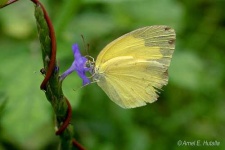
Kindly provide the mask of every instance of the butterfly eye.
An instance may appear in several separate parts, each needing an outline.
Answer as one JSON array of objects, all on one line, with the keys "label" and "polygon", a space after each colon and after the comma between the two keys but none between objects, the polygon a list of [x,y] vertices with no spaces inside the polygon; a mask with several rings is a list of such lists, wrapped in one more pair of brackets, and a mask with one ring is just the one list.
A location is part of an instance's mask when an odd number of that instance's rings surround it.
[{"label": "butterfly eye", "polygon": [[87,61],[86,62],[85,67],[88,68],[92,68],[93,67],[93,63],[89,60]]},{"label": "butterfly eye", "polygon": [[90,68],[92,73],[95,65],[95,62],[94,58],[88,55],[84,57],[88,59],[87,60],[85,66],[86,68]]}]

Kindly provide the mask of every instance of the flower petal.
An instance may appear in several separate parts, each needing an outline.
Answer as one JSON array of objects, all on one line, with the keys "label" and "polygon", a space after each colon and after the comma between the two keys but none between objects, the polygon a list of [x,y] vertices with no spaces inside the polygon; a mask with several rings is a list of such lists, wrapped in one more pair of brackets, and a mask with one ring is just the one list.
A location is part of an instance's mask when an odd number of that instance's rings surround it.
[{"label": "flower petal", "polygon": [[74,60],[70,68],[61,75],[60,79],[62,80],[68,75],[74,71],[76,71],[79,76],[83,81],[83,85],[89,84],[90,82],[89,78],[87,77],[86,76],[86,72],[90,71],[91,69],[92,68],[87,68],[86,65],[87,60],[88,62],[87,58],[82,56],[79,50],[78,44],[74,44],[72,47],[72,49],[74,56]]}]

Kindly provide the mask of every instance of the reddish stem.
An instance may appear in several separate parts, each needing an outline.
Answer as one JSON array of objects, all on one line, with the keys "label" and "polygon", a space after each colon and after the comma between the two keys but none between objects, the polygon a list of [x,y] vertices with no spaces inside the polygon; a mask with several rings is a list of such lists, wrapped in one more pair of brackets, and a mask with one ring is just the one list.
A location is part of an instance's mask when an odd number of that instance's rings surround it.
[{"label": "reddish stem", "polygon": [[85,148],[74,139],[72,139],[73,146],[77,147],[79,150],[85,150]]},{"label": "reddish stem", "polygon": [[4,5],[0,7],[1,8],[5,7],[19,0],[11,0],[9,1]]},{"label": "reddish stem", "polygon": [[[42,4],[37,0],[30,0],[37,5],[40,5],[44,13],[44,16],[48,26],[50,34],[49,32],[49,34],[51,41],[51,55],[49,64],[47,72],[45,77],[40,87],[42,90],[46,90],[46,85],[50,78],[53,72],[55,67],[56,57],[56,39],[54,29],[50,19],[47,13],[47,12]],[[70,103],[66,97],[65,97],[68,108],[67,111],[67,116],[63,123],[63,125],[56,131],[56,135],[58,135],[62,134],[67,127],[70,123],[72,116],[72,108],[70,104]],[[81,145],[74,139],[72,139],[72,144],[80,150],[85,150],[82,145]]]},{"label": "reddish stem", "polygon": [[51,53],[50,60],[47,72],[46,71],[46,75],[44,79],[41,84],[40,88],[43,90],[46,90],[46,85],[50,78],[53,72],[55,67],[56,57],[56,39],[55,35],[54,28],[48,15],[47,12],[42,4],[37,0],[30,0],[37,5],[40,5],[44,13],[44,17],[47,23],[49,30],[49,34],[51,41]]},{"label": "reddish stem", "polygon": [[62,127],[61,125],[60,128],[59,127],[58,132],[57,130],[55,134],[58,135],[62,134],[62,132],[66,129],[70,122],[72,117],[72,108],[70,104],[70,103],[67,98],[65,98],[66,100],[67,106],[68,104],[67,116],[63,123]]},{"label": "reddish stem", "polygon": [[[66,97],[65,97],[68,108],[67,112],[67,116],[63,123],[63,126],[62,124],[58,130],[57,130],[55,134],[58,135],[62,134],[67,127],[70,123],[72,116],[72,108],[70,104],[70,103]],[[72,139],[72,142],[73,146],[77,147],[79,150],[85,150],[85,148],[74,139]]]}]

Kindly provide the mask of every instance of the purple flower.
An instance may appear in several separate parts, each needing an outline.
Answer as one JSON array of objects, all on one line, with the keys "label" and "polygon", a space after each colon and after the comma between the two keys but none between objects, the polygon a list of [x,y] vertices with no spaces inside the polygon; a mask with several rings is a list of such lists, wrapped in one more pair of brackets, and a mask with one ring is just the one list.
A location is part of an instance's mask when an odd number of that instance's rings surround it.
[{"label": "purple flower", "polygon": [[63,80],[66,76],[70,74],[74,71],[76,71],[79,76],[83,81],[83,85],[89,84],[90,82],[91,81],[87,78],[85,73],[90,71],[92,69],[87,67],[86,66],[86,62],[88,61],[87,58],[82,56],[79,50],[78,44],[74,44],[72,47],[72,49],[74,56],[74,60],[70,68],[63,73],[60,77],[60,80]]}]

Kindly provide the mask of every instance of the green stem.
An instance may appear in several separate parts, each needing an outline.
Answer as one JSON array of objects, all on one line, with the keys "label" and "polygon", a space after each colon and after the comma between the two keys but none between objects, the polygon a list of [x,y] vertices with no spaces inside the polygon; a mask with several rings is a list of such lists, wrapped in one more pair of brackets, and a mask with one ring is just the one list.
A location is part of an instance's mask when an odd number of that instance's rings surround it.
[{"label": "green stem", "polygon": [[37,27],[39,35],[39,39],[41,44],[42,52],[42,56],[44,67],[44,72],[46,72],[46,76],[41,85],[41,89],[43,89],[48,100],[51,104],[55,113],[56,117],[56,122],[58,130],[55,135],[59,135],[61,140],[60,148],[63,150],[69,150],[72,148],[72,144],[76,146],[79,149],[83,149],[82,146],[73,139],[73,128],[71,124],[69,124],[71,119],[72,111],[70,104],[66,97],[64,95],[62,89],[62,84],[59,80],[59,66],[57,66],[56,59],[56,40],[53,27],[51,22],[43,5],[37,0],[30,0],[35,3],[35,16],[37,24]]}]

